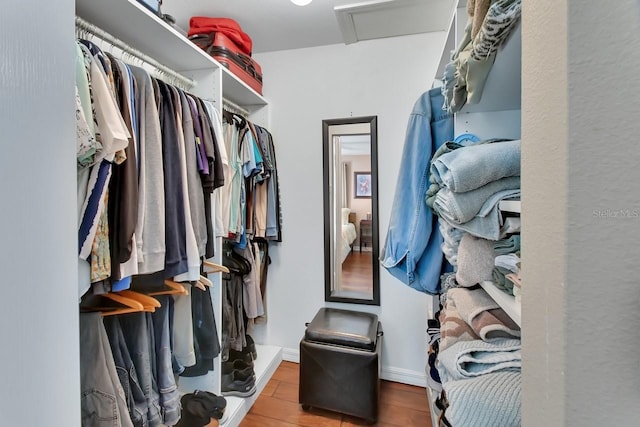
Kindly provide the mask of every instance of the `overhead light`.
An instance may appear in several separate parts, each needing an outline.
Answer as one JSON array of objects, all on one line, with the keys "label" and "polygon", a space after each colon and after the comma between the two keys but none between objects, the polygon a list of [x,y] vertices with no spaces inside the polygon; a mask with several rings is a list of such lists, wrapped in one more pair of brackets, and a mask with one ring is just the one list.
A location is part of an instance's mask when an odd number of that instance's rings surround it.
[{"label": "overhead light", "polygon": [[291,0],[291,2],[298,6],[305,6],[311,3],[313,1],[311,0]]}]

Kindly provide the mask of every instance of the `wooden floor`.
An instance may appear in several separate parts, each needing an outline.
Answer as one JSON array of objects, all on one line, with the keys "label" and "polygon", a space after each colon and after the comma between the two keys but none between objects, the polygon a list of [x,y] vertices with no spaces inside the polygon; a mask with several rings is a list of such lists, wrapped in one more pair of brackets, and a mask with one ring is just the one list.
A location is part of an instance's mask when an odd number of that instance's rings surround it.
[{"label": "wooden floor", "polygon": [[[355,418],[327,411],[313,409],[308,412],[303,411],[298,403],[299,364],[283,361],[245,418],[241,423],[239,427],[290,427],[295,426],[318,427],[342,427],[372,425]],[[382,381],[381,388],[380,408],[378,422],[373,426],[386,427],[394,426],[403,427],[427,427],[431,425],[429,410],[425,389],[398,383]]]},{"label": "wooden floor", "polygon": [[371,292],[372,288],[372,269],[373,253],[368,251],[363,252],[351,251],[345,260],[342,265],[342,274],[341,289],[344,291],[350,291]]}]

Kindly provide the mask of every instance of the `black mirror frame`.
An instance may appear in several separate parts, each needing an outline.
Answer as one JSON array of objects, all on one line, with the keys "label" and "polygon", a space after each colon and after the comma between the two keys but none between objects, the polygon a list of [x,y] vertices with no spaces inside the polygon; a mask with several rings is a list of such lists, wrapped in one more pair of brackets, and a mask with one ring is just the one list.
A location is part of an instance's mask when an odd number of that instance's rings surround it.
[{"label": "black mirror frame", "polygon": [[[379,229],[378,206],[378,166],[377,133],[377,116],[363,116],[338,119],[331,119],[323,120],[323,181],[324,245],[325,281],[325,302],[337,302],[380,306],[380,273],[377,255],[379,251]],[[352,298],[332,296],[331,251],[331,223],[332,213],[330,209],[331,203],[328,189],[330,176],[330,163],[331,159],[330,152],[329,127],[337,125],[360,124],[367,122],[370,126],[371,152],[371,185],[372,239],[373,261],[372,259],[373,299],[367,299]]]}]

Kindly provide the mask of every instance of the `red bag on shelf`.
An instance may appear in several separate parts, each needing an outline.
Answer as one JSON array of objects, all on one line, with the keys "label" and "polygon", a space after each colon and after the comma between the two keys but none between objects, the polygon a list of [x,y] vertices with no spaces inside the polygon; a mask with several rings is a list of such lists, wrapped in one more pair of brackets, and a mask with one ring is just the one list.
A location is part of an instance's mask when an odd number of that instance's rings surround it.
[{"label": "red bag on shelf", "polygon": [[196,17],[191,17],[190,22],[190,28],[188,34],[189,37],[197,34],[207,34],[217,32],[225,34],[228,38],[232,40],[242,53],[251,56],[252,52],[252,40],[249,35],[244,32],[236,21],[230,18]]},{"label": "red bag on shelf", "polygon": [[205,51],[224,66],[232,73],[254,90],[259,94],[262,94],[262,71],[260,65],[253,59],[240,51],[239,47],[226,34],[218,32],[203,34],[194,34],[189,37],[191,41]]}]

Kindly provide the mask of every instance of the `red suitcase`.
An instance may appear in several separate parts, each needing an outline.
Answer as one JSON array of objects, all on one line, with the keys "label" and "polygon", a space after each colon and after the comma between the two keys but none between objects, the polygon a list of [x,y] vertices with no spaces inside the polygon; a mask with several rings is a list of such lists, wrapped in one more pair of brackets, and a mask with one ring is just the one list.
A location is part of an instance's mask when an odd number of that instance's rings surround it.
[{"label": "red suitcase", "polygon": [[225,34],[218,32],[206,34],[195,34],[189,37],[192,42],[204,50],[241,80],[261,95],[263,86],[262,77],[262,71],[260,65],[250,57],[242,53],[235,43],[228,37]]},{"label": "red suitcase", "polygon": [[224,33],[234,44],[238,51],[249,56],[252,56],[252,41],[249,35],[244,32],[237,21],[230,18],[224,18],[193,16],[190,20],[190,27],[188,36],[216,33]]}]

